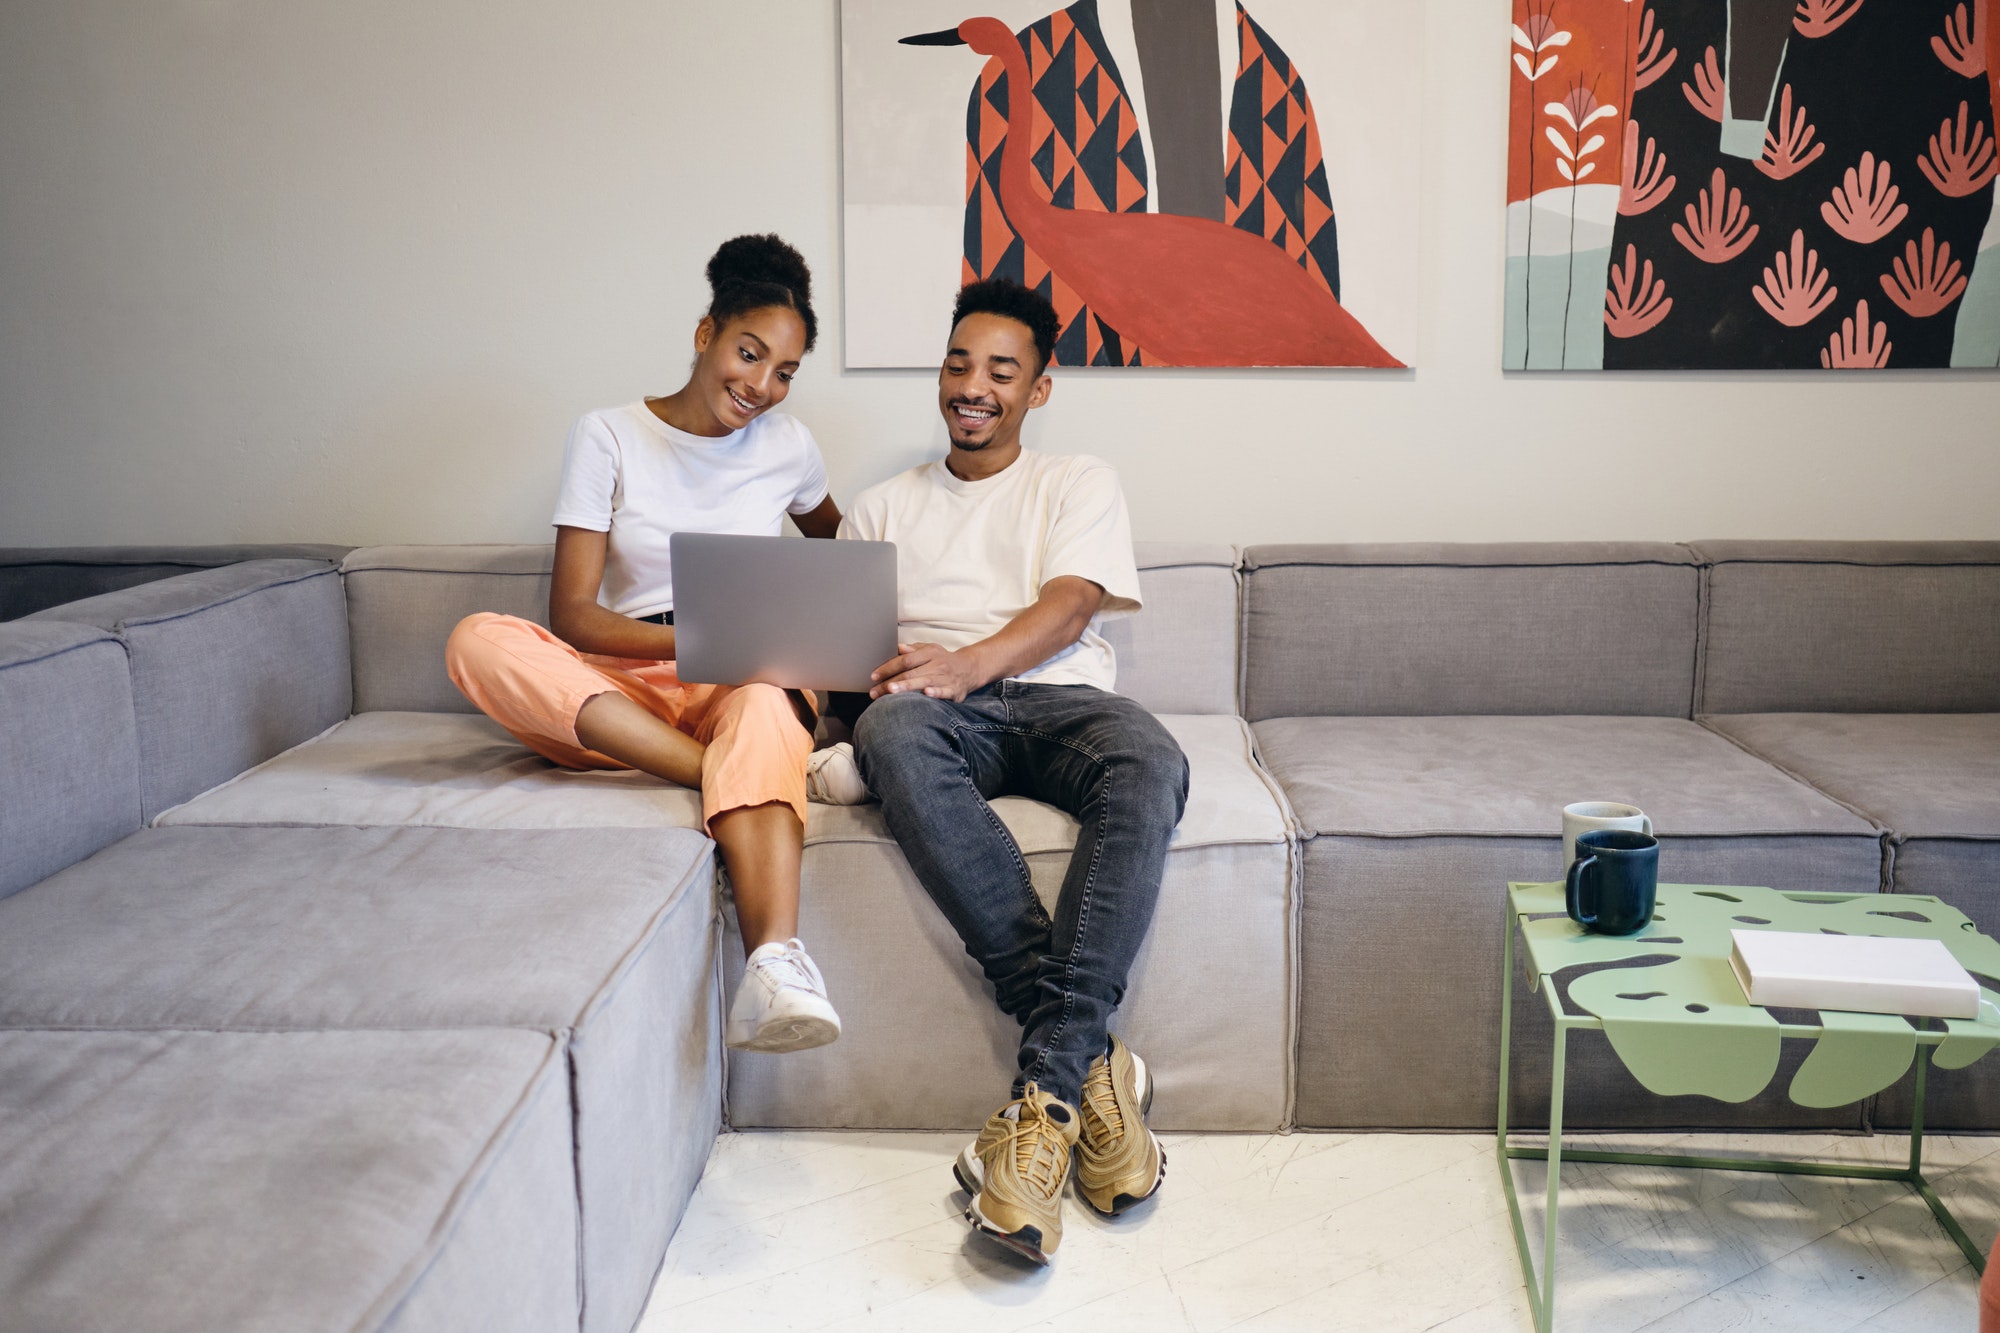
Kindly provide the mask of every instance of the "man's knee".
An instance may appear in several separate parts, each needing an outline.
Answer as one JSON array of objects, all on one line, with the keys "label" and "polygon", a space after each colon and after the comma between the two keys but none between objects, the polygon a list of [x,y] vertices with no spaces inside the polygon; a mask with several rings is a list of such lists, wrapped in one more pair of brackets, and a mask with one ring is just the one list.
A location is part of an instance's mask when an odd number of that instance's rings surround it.
[{"label": "man's knee", "polygon": [[893,778],[895,773],[949,748],[953,708],[949,702],[920,694],[894,694],[872,702],[855,723],[853,743],[864,780],[879,793],[884,789],[876,784],[878,778]]},{"label": "man's knee", "polygon": [[879,750],[896,748],[937,735],[948,726],[951,710],[948,702],[917,693],[890,694],[872,703],[860,716],[854,727],[854,742],[858,751],[874,748]]},{"label": "man's knee", "polygon": [[1123,729],[1119,742],[1107,758],[1120,778],[1134,787],[1146,799],[1157,802],[1177,822],[1184,809],[1189,783],[1189,767],[1183,751],[1162,725],[1148,713],[1142,723]]}]

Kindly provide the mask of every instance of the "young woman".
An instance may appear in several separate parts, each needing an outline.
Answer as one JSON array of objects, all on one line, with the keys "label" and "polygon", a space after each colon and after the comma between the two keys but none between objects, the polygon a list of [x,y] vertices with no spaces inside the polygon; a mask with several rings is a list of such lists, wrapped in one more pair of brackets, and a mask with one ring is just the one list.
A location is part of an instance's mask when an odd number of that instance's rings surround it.
[{"label": "young woman", "polygon": [[776,409],[817,335],[807,266],[799,253],[774,235],[752,235],[723,243],[706,266],[713,300],[694,331],[695,358],[687,383],[670,395],[585,414],[569,433],[558,505],[548,629],[515,617],[478,613],[458,624],[447,645],[447,670],[466,697],[534,751],[567,768],[635,768],[702,791],[704,823],[727,867],[748,964],[728,1018],[728,1043],[742,1049],[776,1052],[806,1049],[834,1041],[841,1027],[820,974],[796,936],[813,712],[804,696],[766,685],[731,687],[681,683],[676,674],[669,536],[677,531],[778,535],[787,514],[807,537],[833,538],[840,521],[816,442],[803,425]]}]

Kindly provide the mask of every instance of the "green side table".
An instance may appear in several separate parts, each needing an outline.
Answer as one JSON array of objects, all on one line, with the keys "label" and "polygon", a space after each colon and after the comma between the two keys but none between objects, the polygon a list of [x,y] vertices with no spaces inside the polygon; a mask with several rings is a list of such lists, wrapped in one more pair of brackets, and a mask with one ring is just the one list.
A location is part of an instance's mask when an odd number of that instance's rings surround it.
[{"label": "green side table", "polygon": [[[1563,1160],[1902,1181],[1914,1187],[1978,1272],[1986,1260],[1923,1176],[1923,1120],[1927,1068],[1962,1069],[2000,1043],[2000,994],[1985,988],[1981,1020],[1910,1020],[1891,1015],[1819,1011],[1819,1024],[1785,1023],[1747,1000],[1728,963],[1733,928],[1940,939],[1970,972],[2000,982],[2000,942],[1979,933],[1964,915],[1933,897],[1916,895],[1782,893],[1766,888],[1660,884],[1654,921],[1634,936],[1588,934],[1567,917],[1561,883],[1511,883],[1508,888],[1501,1018],[1497,1155],[1536,1328],[1549,1333],[1553,1320],[1560,1169]],[[1572,1031],[1600,1030],[1638,1083],[1659,1096],[1701,1094],[1727,1102],[1744,1102],[1768,1087],[1778,1068],[1784,1039],[1815,1042],[1787,1089],[1794,1103],[1824,1108],[1860,1101],[1898,1082],[1915,1065],[1910,1152],[1907,1168],[1580,1150],[1563,1153],[1562,1136],[1566,1047]],[[1546,1146],[1509,1144],[1510,1044],[1517,932],[1525,945],[1528,987],[1543,993],[1554,1027]],[[1518,1159],[1547,1161],[1547,1199],[1539,1281],[1509,1162]],[[1565,968],[1652,959],[1650,963],[1588,972],[1569,982],[1567,1007],[1556,979]]]}]

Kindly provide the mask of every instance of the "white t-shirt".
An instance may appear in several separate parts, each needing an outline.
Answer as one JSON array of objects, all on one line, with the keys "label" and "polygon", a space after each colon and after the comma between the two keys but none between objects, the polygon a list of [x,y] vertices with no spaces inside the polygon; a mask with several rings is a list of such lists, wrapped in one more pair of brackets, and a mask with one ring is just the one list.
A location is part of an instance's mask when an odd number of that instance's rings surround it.
[{"label": "white t-shirt", "polygon": [[777,536],[786,514],[807,514],[829,494],[826,473],[818,446],[806,427],[788,415],[766,411],[740,430],[719,438],[693,435],[666,424],[642,402],[586,413],[573,426],[567,443],[560,492],[552,524],[608,532],[606,566],[598,600],[620,615],[643,616],[671,610],[674,604],[668,539],[678,531]]},{"label": "white t-shirt", "polygon": [[1115,469],[1095,457],[1045,454],[1024,449],[1014,463],[994,476],[976,481],[959,480],[941,460],[906,471],[860,494],[840,526],[839,537],[895,542],[898,559],[900,636],[904,642],[934,642],[953,651],[993,635],[1034,603],[1047,581],[1075,575],[1096,583],[1106,591],[1099,611],[1076,643],[1015,678],[1045,684],[1085,684],[1108,690],[1115,688],[1115,652],[1099,631],[1102,620],[1140,610],[1141,600],[1127,509]]}]

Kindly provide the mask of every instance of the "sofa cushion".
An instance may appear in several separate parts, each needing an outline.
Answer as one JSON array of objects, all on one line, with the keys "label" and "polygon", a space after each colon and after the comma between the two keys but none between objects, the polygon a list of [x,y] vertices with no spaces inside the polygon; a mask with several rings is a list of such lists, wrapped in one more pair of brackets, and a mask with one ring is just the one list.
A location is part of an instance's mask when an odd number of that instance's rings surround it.
[{"label": "sofa cushion", "polygon": [[[1504,891],[1510,880],[1553,880],[1560,872],[1560,808],[1577,799],[1627,800],[1650,812],[1663,842],[1659,872],[1670,882],[1763,884],[1786,889],[1873,892],[1882,880],[1880,834],[1871,823],[1684,719],[1549,717],[1375,718],[1290,718],[1256,724],[1259,750],[1310,837],[1303,847],[1298,1121],[1307,1126],[1469,1128],[1491,1124],[1496,1093]],[[1659,1099],[1642,1092],[1600,1039],[1591,1036],[1572,1048],[1567,1123],[1626,1127],[1861,1126],[1863,1108],[1806,1113],[1775,1091],[1738,1108],[1699,1098]],[[1540,997],[1517,995],[1513,1069],[1519,1124],[1545,1116],[1550,1025]]]},{"label": "sofa cushion", "polygon": [[[537,756],[483,715],[380,712],[359,714],[326,733],[159,817],[158,825],[430,826],[468,828],[700,827],[700,793],[638,772],[568,772]],[[1236,717],[1168,717],[1161,719],[1189,754],[1197,782],[1174,840],[1179,845],[1284,840],[1284,822],[1267,781],[1250,762],[1243,724]],[[1073,844],[1077,823],[1052,807],[1020,797],[1002,797],[994,804],[1025,851],[1066,851]],[[806,841],[888,841],[877,806],[810,806]]]},{"label": "sofa cushion", "polygon": [[87,623],[115,630],[128,646],[138,727],[142,801],[148,818],[333,725],[348,714],[351,700],[347,630],[340,581],[332,566],[320,561],[257,561],[187,574],[53,608],[29,619]]},{"label": "sofa cushion", "polygon": [[0,624],[0,735],[5,735],[5,764],[0,766],[0,899],[131,833],[140,823],[138,744],[126,650],[111,634],[91,627],[50,623]]},{"label": "sofa cushion", "polygon": [[342,563],[353,649],[353,705],[356,712],[381,710],[476,711],[450,681],[444,665],[444,646],[453,627],[468,614],[483,611],[512,615],[546,626],[553,545],[368,546],[349,553]]},{"label": "sofa cushion", "polygon": [[1331,715],[1623,714],[1688,717],[1691,709],[1700,578],[1692,557],[1681,547],[1657,543],[1522,543],[1514,544],[1296,545],[1250,547],[1245,553],[1245,715],[1251,719]]},{"label": "sofa cushion", "polygon": [[[952,929],[915,879],[874,804],[815,809],[804,860],[800,930],[843,1017],[843,1038],[831,1047],[779,1057],[735,1053],[730,1060],[730,1118],[737,1127],[975,1128],[1004,1097],[1014,1071],[1019,1028],[996,1009],[989,988]],[[1152,1123],[1163,1130],[1272,1130],[1287,1121],[1293,1039],[1293,860],[1284,808],[1251,760],[1247,727],[1235,717],[1164,717],[1191,762],[1188,807],[1169,852],[1156,914],[1132,972],[1116,1026],[1157,1074]],[[1076,821],[1046,805],[1004,797],[993,804],[1020,846],[1044,906],[1053,907],[1077,835]],[[741,974],[741,946],[723,946],[726,984]],[[908,1078],[912,1050],[923,1051],[924,1078]]]},{"label": "sofa cushion", "polygon": [[530,751],[496,723],[481,714],[381,711],[360,713],[326,732],[157,817],[158,825],[424,826],[474,828],[700,827],[700,793],[632,770],[581,772],[562,769]]},{"label": "sofa cushion", "polygon": [[298,1333],[487,1329],[539,1333],[575,1325],[579,1303],[567,1082],[558,1043],[547,1033],[490,1031],[269,1033],[0,1031],[0,1291],[0,1326],[46,1333],[137,1328],[171,1333],[280,1328]]},{"label": "sofa cushion", "polygon": [[[1278,719],[1255,724],[1260,755],[1285,791],[1306,833],[1396,836],[1479,834],[1559,838],[1562,805],[1587,798],[1630,802],[1649,812],[1662,839],[1683,835],[1732,836],[1780,833],[1874,834],[1878,827],[1689,720],[1641,717],[1349,717]],[[1515,879],[1548,878],[1561,869],[1551,860],[1544,873],[1516,874]],[[1670,845],[1663,853],[1661,874],[1673,880]]]},{"label": "sofa cushion", "polygon": [[1791,713],[1705,716],[1703,724],[1890,829],[1899,839],[1922,838],[2000,839],[2000,713],[1879,714]]},{"label": "sofa cushion", "polygon": [[307,543],[157,547],[131,546],[64,548],[52,547],[0,548],[0,621],[21,617],[50,607],[196,570],[253,560],[274,559],[307,559],[338,562],[351,547]]},{"label": "sofa cushion", "polygon": [[[2000,936],[2000,713],[1910,714],[1789,714],[1710,716],[1705,724],[1891,829],[1890,886],[1894,892],[1934,895],[1961,909],[1986,933]],[[1962,1070],[1931,1073],[1926,1121],[1942,1128],[2000,1128],[2000,1064],[1988,1058]],[[1883,1124],[1906,1124],[1910,1111],[1907,1086],[1899,1084],[1882,1095],[1876,1117]]]},{"label": "sofa cushion", "polygon": [[1116,653],[1117,690],[1158,714],[1234,714],[1237,710],[1239,617],[1239,581],[1235,549],[1221,544],[1139,542],[1134,544],[1144,608],[1139,613],[1106,621],[1103,632]]},{"label": "sofa cushion", "polygon": [[[977,1125],[989,1109],[993,1078],[1012,1066],[1004,1026],[977,972],[913,878],[874,804],[809,807],[801,928],[844,1016],[844,1038],[825,1053],[732,1059],[731,1117],[736,1125],[878,1126]],[[1234,716],[1164,716],[1190,760],[1191,795],[1174,839],[1159,915],[1133,981],[1123,1030],[1160,1058],[1159,1124],[1178,1128],[1269,1129],[1285,1122],[1290,1056],[1292,866],[1288,817],[1268,778],[1252,762],[1247,726]],[[517,829],[698,825],[698,795],[645,775],[566,773],[532,754],[483,716],[373,712],[362,716],[161,817],[161,824],[408,824]],[[1031,864],[1038,887],[1052,900],[1078,832],[1075,820],[1050,806],[1015,796],[993,802]],[[911,1014],[922,1014],[926,1032],[948,1024],[965,1040],[950,1046],[966,1073],[929,1080],[919,1096],[891,1075],[907,1062]],[[1190,1007],[1174,1001],[1194,977],[1210,978],[1214,1003]],[[725,946],[729,966],[740,971],[740,947]]]},{"label": "sofa cushion", "polygon": [[720,1116],[719,1014],[716,1003],[712,846],[699,834],[679,829],[500,830],[366,828],[173,828],[142,831],[0,904],[0,1027],[277,1029],[514,1027],[565,1033],[575,1093],[588,1329],[625,1331],[636,1320],[668,1237],[704,1161]]},{"label": "sofa cushion", "polygon": [[[442,654],[450,631],[463,616],[479,611],[500,612],[546,625],[552,545],[471,545],[467,546],[390,546],[355,549],[344,561],[354,646],[354,705],[356,710],[474,712],[446,675]],[[1237,684],[1237,583],[1235,550],[1223,544],[1139,543],[1135,547],[1145,611],[1106,622],[1105,632],[1118,657],[1119,690],[1157,712],[1234,713]]]},{"label": "sofa cushion", "polygon": [[2000,542],[1780,542],[1714,541],[1693,548],[1708,563],[1701,689],[1696,711],[1707,714],[1787,712],[2000,712]]}]

